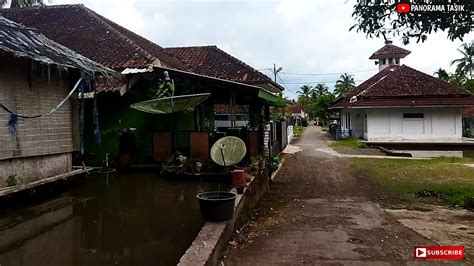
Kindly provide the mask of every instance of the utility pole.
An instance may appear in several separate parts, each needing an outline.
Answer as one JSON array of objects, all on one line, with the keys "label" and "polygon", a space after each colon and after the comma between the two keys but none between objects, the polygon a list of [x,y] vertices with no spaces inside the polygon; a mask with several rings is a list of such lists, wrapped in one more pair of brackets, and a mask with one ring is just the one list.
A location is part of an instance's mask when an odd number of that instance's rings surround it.
[{"label": "utility pole", "polygon": [[[274,75],[274,82],[277,83],[278,83],[277,80],[277,75],[281,70],[282,72],[282,67],[278,67],[278,70],[275,63],[272,71]],[[282,114],[284,118],[285,116],[285,109],[286,108],[282,107]],[[283,94],[281,93],[278,95],[283,98]]]},{"label": "utility pole", "polygon": [[279,67],[277,70],[276,65],[275,63],[272,71],[274,75],[274,82],[277,83],[277,75],[282,69],[282,67]]}]

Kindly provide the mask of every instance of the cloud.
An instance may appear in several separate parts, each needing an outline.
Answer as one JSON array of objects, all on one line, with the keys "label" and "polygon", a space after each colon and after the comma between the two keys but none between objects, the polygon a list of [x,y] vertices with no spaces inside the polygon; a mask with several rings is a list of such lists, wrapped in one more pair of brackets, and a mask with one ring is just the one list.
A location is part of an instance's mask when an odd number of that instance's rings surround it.
[{"label": "cloud", "polygon": [[[323,75],[315,76],[291,75],[283,73],[333,73],[377,69],[373,61],[368,59],[373,52],[384,45],[382,39],[366,39],[365,34],[347,30],[355,23],[351,15],[353,10],[354,0],[239,0],[89,0],[53,0],[53,4],[70,3],[83,3],[88,7],[123,26],[163,46],[217,45],[222,49],[258,69],[264,69],[272,67],[274,63],[283,67],[281,78],[287,83],[326,81],[331,88],[339,75]],[[422,44],[411,43],[406,48],[413,52],[402,62],[431,75],[439,66],[451,70],[450,61],[458,56],[456,48],[460,46],[460,41],[450,42],[444,33],[437,33],[429,36],[428,41]],[[377,70],[355,73],[355,80],[364,80],[378,71]],[[287,84],[289,90],[294,92],[303,84]],[[293,98],[294,94],[287,90],[286,95]],[[401,45],[400,39],[394,39],[395,44]],[[473,39],[474,35],[470,34],[465,40]],[[269,71],[261,70],[271,76]]]}]

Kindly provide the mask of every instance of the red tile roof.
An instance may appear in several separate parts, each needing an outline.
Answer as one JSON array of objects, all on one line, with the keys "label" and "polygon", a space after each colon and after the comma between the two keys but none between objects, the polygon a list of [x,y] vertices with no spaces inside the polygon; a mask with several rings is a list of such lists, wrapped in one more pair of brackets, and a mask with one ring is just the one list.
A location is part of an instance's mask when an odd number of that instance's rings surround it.
[{"label": "red tile roof", "polygon": [[464,106],[462,110],[462,115],[464,116],[468,116],[466,117],[470,116],[474,117],[474,106]]},{"label": "red tile roof", "polygon": [[308,108],[304,106],[298,105],[294,105],[292,106],[288,106],[286,107],[286,111],[290,113],[300,113],[302,109],[305,113],[308,113]]},{"label": "red tile roof", "polygon": [[0,9],[0,13],[9,19],[37,29],[51,39],[93,60],[116,70],[122,70],[126,68],[145,68],[151,64],[159,62],[162,67],[172,68],[180,70],[187,70],[183,64],[165,52],[163,48],[156,44],[124,28],[102,16],[87,8],[83,5],[54,5],[56,6],[35,7],[16,9]]},{"label": "red tile roof", "polygon": [[333,108],[342,107],[369,106],[381,106],[386,105],[390,106],[433,105],[474,105],[474,98],[468,93],[446,82],[424,73],[404,65],[400,66],[394,65],[384,69],[361,84],[355,89],[346,94],[332,105]]},{"label": "red tile roof", "polygon": [[18,57],[27,58],[45,64],[53,64],[65,69],[72,68],[78,69],[85,72],[103,74],[107,76],[117,73],[114,71],[99,64],[49,39],[35,29],[29,28],[0,16],[0,55],[9,54]]},{"label": "red tile roof", "polygon": [[194,47],[179,47],[165,48],[166,52],[178,59],[192,72],[200,74],[237,82],[255,85],[271,84],[274,92],[279,92],[284,89],[278,84],[273,81],[267,76],[238,59],[234,57],[215,46],[196,46]]},{"label": "red tile roof", "polygon": [[369,59],[374,59],[393,58],[403,58],[412,52],[394,45],[389,42],[383,47],[378,50],[374,53],[372,55]]},{"label": "red tile roof", "polygon": [[[214,114],[231,114],[231,111],[232,109],[230,105],[222,104],[215,104],[214,107]],[[234,108],[234,113],[237,114],[247,114],[249,113],[248,108],[248,106],[235,105]]]}]

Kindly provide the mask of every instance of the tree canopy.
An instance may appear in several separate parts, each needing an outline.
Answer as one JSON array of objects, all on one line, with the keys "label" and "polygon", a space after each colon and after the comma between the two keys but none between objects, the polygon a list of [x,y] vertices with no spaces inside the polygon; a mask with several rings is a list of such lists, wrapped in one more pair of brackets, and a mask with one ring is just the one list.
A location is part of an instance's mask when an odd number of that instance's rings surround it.
[{"label": "tree canopy", "polygon": [[456,65],[456,73],[464,75],[469,75],[470,78],[473,78],[472,74],[474,69],[474,41],[470,43],[464,43],[461,45],[461,49],[457,48],[458,52],[463,56],[460,58],[456,59],[451,62],[451,65]]},{"label": "tree canopy", "polygon": [[309,104],[311,96],[312,91],[312,87],[308,85],[304,85],[297,91],[298,95],[299,93],[298,102],[305,106]]},{"label": "tree canopy", "polygon": [[42,0],[0,0],[0,8],[17,8],[33,6],[42,6],[44,5],[44,1]]},{"label": "tree canopy", "polygon": [[449,81],[450,76],[448,72],[444,69],[440,68],[435,72],[434,71],[435,76],[440,79],[445,81]]},{"label": "tree canopy", "polygon": [[337,80],[335,85],[335,89],[334,93],[338,96],[340,96],[342,95],[349,90],[355,87],[355,83],[353,75],[348,75],[346,72],[345,74],[341,75],[339,79],[340,80]]},{"label": "tree canopy", "polygon": [[450,40],[463,40],[463,37],[471,31],[473,26],[473,22],[471,10],[474,6],[473,0],[459,0],[453,1],[465,6],[463,11],[425,12],[419,12],[397,13],[397,8],[398,0],[391,4],[387,4],[386,1],[378,0],[359,0],[355,6],[352,16],[356,20],[356,24],[351,27],[350,30],[355,29],[364,33],[371,38],[385,36],[390,33],[394,36],[401,36],[404,44],[409,43],[411,39],[416,39],[416,42],[425,41],[431,32],[446,31]]},{"label": "tree canopy", "polygon": [[329,91],[329,87],[324,84],[318,84],[313,88],[312,95],[313,93],[312,98],[314,98],[315,99],[324,95],[328,93]]}]

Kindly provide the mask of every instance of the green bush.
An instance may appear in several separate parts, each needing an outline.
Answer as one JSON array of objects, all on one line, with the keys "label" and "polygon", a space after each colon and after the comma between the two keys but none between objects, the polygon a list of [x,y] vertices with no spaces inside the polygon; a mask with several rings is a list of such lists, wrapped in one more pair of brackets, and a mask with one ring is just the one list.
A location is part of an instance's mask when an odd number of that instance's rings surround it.
[{"label": "green bush", "polygon": [[467,129],[464,129],[463,134],[464,137],[472,138],[474,137],[470,129],[469,128],[465,128]]},{"label": "green bush", "polygon": [[303,127],[307,127],[308,125],[308,120],[307,119],[303,119],[302,121],[302,125]]}]

